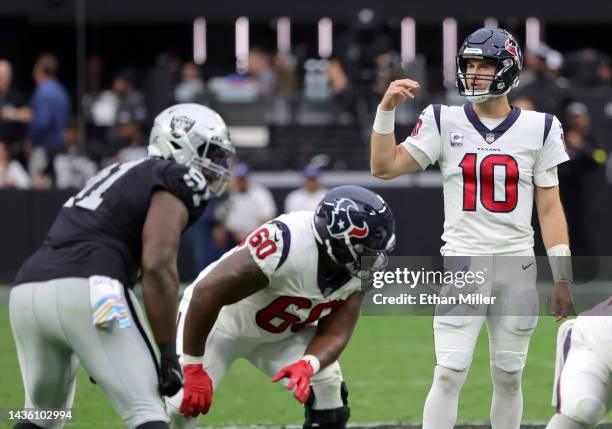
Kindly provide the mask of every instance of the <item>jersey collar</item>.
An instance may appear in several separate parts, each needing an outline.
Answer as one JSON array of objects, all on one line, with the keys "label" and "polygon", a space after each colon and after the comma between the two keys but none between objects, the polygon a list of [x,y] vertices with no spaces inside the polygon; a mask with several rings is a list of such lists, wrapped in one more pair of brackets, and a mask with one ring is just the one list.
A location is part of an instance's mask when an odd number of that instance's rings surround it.
[{"label": "jersey collar", "polygon": [[506,132],[517,120],[521,112],[521,109],[517,107],[513,107],[510,113],[501,124],[492,130],[486,127],[480,120],[474,110],[472,103],[468,102],[463,105],[464,111],[468,120],[476,130],[488,144],[492,144]]}]

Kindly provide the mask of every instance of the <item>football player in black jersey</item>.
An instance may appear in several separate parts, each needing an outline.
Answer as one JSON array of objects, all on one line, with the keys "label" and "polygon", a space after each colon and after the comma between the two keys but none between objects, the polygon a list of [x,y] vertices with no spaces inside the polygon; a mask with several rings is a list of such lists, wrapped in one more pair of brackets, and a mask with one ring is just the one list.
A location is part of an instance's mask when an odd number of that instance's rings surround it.
[{"label": "football player in black jersey", "polygon": [[[25,409],[71,408],[74,396],[76,371],[80,362],[105,393],[128,427],[143,429],[168,428],[161,395],[174,395],[182,386],[182,375],[176,352],[175,340],[179,282],[176,262],[181,233],[203,213],[208,199],[223,192],[229,179],[229,162],[234,152],[225,123],[215,111],[197,104],[179,104],[165,110],[156,117],[150,137],[149,157],[127,163],[110,165],[93,177],[83,189],[64,204],[42,246],[22,265],[11,291],[9,308],[11,325],[16,344],[25,393]],[[142,314],[132,291],[140,271],[145,309],[161,358],[159,363],[144,326]],[[17,424],[17,428],[39,428],[60,427],[59,422],[33,420]]]}]

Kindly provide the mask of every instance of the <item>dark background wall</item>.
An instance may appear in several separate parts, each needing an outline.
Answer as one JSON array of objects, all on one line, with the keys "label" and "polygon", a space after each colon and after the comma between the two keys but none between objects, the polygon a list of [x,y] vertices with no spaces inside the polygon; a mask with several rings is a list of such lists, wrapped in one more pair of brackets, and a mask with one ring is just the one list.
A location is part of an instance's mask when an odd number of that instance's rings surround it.
[{"label": "dark background wall", "polygon": [[[612,3],[604,0],[584,0],[580,2],[562,0],[552,3],[548,1],[516,0],[510,2],[483,0],[472,0],[465,2],[450,0],[435,1],[435,8],[431,2],[377,0],[336,0],[332,2],[324,0],[299,1],[271,0],[260,1],[238,0],[215,1],[211,0],[175,0],[171,2],[143,0],[119,0],[91,1],[79,0],[86,4],[86,15],[89,20],[99,22],[177,21],[192,20],[194,16],[204,15],[213,20],[229,20],[241,15],[264,21],[272,16],[295,16],[305,21],[327,16],[341,20],[352,20],[359,9],[367,7],[377,10],[384,17],[411,16],[419,20],[431,22],[439,21],[446,16],[453,16],[462,20],[473,20],[493,16],[519,19],[534,16],[551,21],[584,22],[609,22],[612,10]],[[68,22],[75,19],[76,0],[21,0],[17,1],[3,1],[0,5],[0,14],[24,15],[33,22]]]},{"label": "dark background wall", "polygon": [[[64,191],[23,191],[1,190],[0,195],[0,272],[0,283],[11,283],[21,263],[41,244],[59,209],[72,193]],[[398,241],[394,255],[403,255],[424,256],[437,255],[442,244],[441,239],[443,220],[443,203],[441,188],[395,188],[377,188],[376,190],[392,207],[396,220]],[[594,251],[593,255],[612,255],[612,247],[609,239],[600,240],[599,237],[612,237],[612,223],[605,221],[590,230],[588,239],[593,243]],[[191,281],[201,267],[194,267],[191,257],[190,245],[185,241],[181,245],[180,268],[182,281]],[[291,189],[280,188],[272,190],[278,207],[282,207],[285,196]],[[610,213],[612,209],[612,200],[601,201],[597,208],[603,213]],[[534,226],[536,230],[536,254],[544,254],[537,224],[534,218]]]}]

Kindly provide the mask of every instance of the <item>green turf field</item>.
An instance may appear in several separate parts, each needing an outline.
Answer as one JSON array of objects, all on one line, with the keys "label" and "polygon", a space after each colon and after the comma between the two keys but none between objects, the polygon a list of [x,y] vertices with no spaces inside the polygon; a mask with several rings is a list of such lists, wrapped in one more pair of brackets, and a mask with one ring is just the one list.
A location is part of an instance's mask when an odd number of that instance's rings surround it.
[{"label": "green turf field", "polygon": [[[361,423],[387,421],[420,422],[423,404],[431,381],[434,360],[430,317],[380,317],[362,317],[351,342],[341,359],[344,375],[349,385],[352,414],[351,421]],[[243,360],[234,365],[215,394],[212,409],[209,415],[201,419],[202,425],[297,424],[302,423],[303,407],[282,388],[274,384]],[[524,417],[525,421],[546,420],[554,413],[550,405],[556,324],[550,317],[542,317],[533,338],[523,382],[524,398]],[[487,335],[481,335],[470,374],[461,396],[459,418],[463,421],[484,421],[488,419],[491,389],[488,373]],[[123,427],[98,387],[90,383],[86,374],[82,370],[79,375],[76,399],[74,407],[74,424],[68,427],[89,428]],[[21,408],[23,401],[23,393],[17,360],[9,326],[7,306],[2,305],[0,311],[0,408]]]}]

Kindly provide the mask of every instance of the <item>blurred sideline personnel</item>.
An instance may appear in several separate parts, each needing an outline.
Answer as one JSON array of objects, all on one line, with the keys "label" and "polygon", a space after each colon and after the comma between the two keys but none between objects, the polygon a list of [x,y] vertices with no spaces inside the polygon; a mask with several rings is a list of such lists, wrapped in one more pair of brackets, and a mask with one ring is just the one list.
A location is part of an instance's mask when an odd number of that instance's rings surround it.
[{"label": "blurred sideline personnel", "polygon": [[545,429],[585,429],[596,425],[611,408],[612,376],[612,297],[589,310],[582,313],[575,319],[564,322],[559,329],[557,340],[557,352],[555,370],[555,380],[553,392],[553,406],[557,406],[557,413],[547,425]]},{"label": "blurred sideline personnel", "polygon": [[287,213],[306,210],[311,211],[315,210],[321,200],[327,191],[319,182],[320,170],[317,166],[311,165],[307,165],[302,171],[303,182],[301,187],[289,193],[285,200],[285,212]]},{"label": "blurred sideline personnel", "polygon": [[224,226],[230,234],[234,244],[239,243],[250,233],[261,224],[266,222],[276,216],[277,210],[272,193],[264,186],[255,182],[251,178],[251,169],[246,163],[240,163],[233,169],[235,182],[231,188],[231,192],[226,203],[227,213],[224,220]]},{"label": "blurred sideline personnel", "polygon": [[[234,153],[224,121],[212,110],[196,104],[183,104],[168,108],[157,116],[152,129],[149,150],[150,157],[127,163],[111,165],[92,178],[84,189],[65,203],[40,249],[22,265],[10,295],[9,312],[25,390],[25,409],[71,408],[74,396],[79,361],[106,394],[114,407],[130,428],[169,428],[161,395],[175,395],[182,385],[182,375],[176,352],[176,313],[179,283],[176,262],[181,233],[202,214],[209,198],[222,192],[229,178],[228,161]],[[142,272],[143,297],[147,316],[161,355],[161,366],[157,361],[154,349],[148,337],[139,305],[132,290],[140,269]],[[16,424],[15,428],[60,427],[58,422],[35,421]]]},{"label": "blurred sideline personnel", "polygon": [[361,300],[361,281],[386,265],[388,252],[395,246],[394,220],[391,210],[380,196],[364,188],[356,186],[341,186],[329,190],[315,211],[303,211],[282,215],[264,224],[216,262],[205,269],[186,291],[179,308],[177,347],[185,376],[183,391],[166,401],[173,428],[195,428],[198,414],[206,414],[211,406],[213,394],[225,373],[237,358],[245,358],[276,382],[283,380],[289,390],[295,389],[294,395],[305,407],[305,428],[317,427],[327,429],[345,428],[349,417],[348,392],[337,360],[347,344],[359,316]]},{"label": "blurred sideline personnel", "polygon": [[[436,162],[440,164],[443,180],[445,215],[442,254],[446,256],[489,256],[496,270],[491,279],[491,287],[497,291],[500,302],[522,302],[537,308],[536,274],[531,223],[534,191],[544,243],[551,260],[555,285],[552,295],[553,310],[559,319],[566,316],[572,307],[570,257],[570,253],[567,227],[558,189],[557,165],[568,160],[564,145],[561,124],[553,115],[523,110],[510,106],[507,95],[518,83],[523,60],[521,50],[514,38],[505,30],[486,28],[472,33],[461,46],[457,56],[457,85],[459,93],[469,100],[462,107],[430,105],[421,114],[411,135],[397,147],[394,132],[394,108],[408,98],[413,99],[420,88],[419,83],[406,78],[392,82],[379,105],[372,135],[371,169],[373,175],[385,179],[419,171]],[[471,363],[475,344],[483,322],[487,320],[490,349],[490,366],[494,389],[491,410],[491,422],[494,429],[518,429],[522,416],[521,376],[525,363],[530,337],[537,323],[537,309],[532,314],[519,317],[453,316],[434,316],[434,333],[436,364],[433,383],[424,407],[423,429],[451,429],[456,421],[459,395]]]}]

